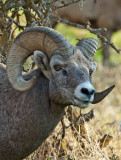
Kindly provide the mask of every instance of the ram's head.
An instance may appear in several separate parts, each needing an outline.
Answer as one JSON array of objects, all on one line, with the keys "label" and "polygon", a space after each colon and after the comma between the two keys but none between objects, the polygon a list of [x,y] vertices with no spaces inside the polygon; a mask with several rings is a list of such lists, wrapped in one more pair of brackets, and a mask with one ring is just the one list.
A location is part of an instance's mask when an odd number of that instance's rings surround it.
[{"label": "ram's head", "polygon": [[[19,35],[18,35],[13,44],[10,50],[8,55],[7,66],[7,74],[10,82],[14,89],[24,92],[32,88],[36,82],[36,78],[35,76],[31,79],[27,81],[23,79],[22,72],[22,66],[24,62],[28,57],[34,53],[34,58],[35,62],[42,72],[45,77],[49,80],[49,97],[53,102],[62,104],[66,105],[70,105],[70,104],[78,106],[82,108],[89,106],[90,103],[98,103],[112,90],[114,86],[111,87],[104,91],[99,93],[95,92],[95,90],[91,82],[91,74],[95,71],[97,63],[93,62],[94,55],[98,46],[98,42],[96,39],[90,38],[80,40],[76,46],[72,46],[67,39],[57,32],[52,29],[45,27],[36,27],[26,30]],[[42,85],[44,84],[39,84]]]}]

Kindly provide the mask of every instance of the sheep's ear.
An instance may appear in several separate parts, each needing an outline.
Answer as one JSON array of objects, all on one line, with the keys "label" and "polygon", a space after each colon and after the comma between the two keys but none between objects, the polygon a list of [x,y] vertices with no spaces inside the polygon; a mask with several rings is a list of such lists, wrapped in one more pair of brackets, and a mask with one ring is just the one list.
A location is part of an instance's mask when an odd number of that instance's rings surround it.
[{"label": "sheep's ear", "polygon": [[92,62],[92,72],[95,72],[97,67],[97,63],[96,62]]},{"label": "sheep's ear", "polygon": [[49,61],[48,57],[42,52],[37,50],[35,51],[34,52],[34,60],[36,64],[38,67],[39,68],[40,68],[43,73],[44,74],[46,78],[50,79],[50,72]]}]

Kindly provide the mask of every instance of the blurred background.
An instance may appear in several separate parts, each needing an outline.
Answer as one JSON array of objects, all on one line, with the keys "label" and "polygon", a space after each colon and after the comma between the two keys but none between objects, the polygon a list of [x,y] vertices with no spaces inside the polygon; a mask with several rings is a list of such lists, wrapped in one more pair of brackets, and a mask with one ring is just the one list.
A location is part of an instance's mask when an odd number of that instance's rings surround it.
[{"label": "blurred background", "polygon": [[[115,160],[121,160],[121,57],[120,53],[121,45],[121,0],[64,0],[44,0],[1,0],[0,3],[0,62],[6,64],[6,59],[10,46],[17,35],[28,27],[41,26],[47,26],[52,27],[64,35],[69,40],[71,44],[76,45],[79,39],[90,37],[98,38],[99,42],[99,48],[96,53],[95,60],[98,64],[97,69],[92,78],[92,81],[97,91],[101,91],[111,85],[115,84],[116,86],[106,99],[99,104],[93,105],[86,109],[81,111],[77,107],[68,106],[64,117],[58,125],[51,135],[41,147],[27,158],[27,160],[41,160],[45,159],[50,160],[78,160],[83,159],[100,160],[104,159]],[[31,58],[24,65],[23,70],[27,72],[30,68],[30,66],[33,62]],[[92,29],[99,29],[95,34],[89,32],[90,27]],[[82,27],[73,27],[71,23],[78,24]],[[107,28],[107,31],[100,32],[99,28]],[[85,117],[87,114],[88,120]]]}]

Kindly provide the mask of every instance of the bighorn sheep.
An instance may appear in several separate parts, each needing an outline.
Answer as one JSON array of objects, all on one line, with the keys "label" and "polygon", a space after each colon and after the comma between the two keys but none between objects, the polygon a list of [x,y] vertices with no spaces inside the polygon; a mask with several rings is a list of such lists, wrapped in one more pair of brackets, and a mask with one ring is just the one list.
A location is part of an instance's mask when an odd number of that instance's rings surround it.
[{"label": "bighorn sheep", "polygon": [[[56,31],[50,28],[46,27],[35,27],[26,30],[18,35],[14,41],[8,54],[7,61],[6,70],[4,65],[0,63],[0,160],[19,160],[27,156],[41,145],[43,141],[47,138],[56,126],[64,114],[64,108],[68,105],[75,105],[81,108],[85,108],[89,106],[90,103],[98,103],[112,90],[114,86],[113,86],[102,92],[96,92],[91,82],[90,78],[92,73],[96,68],[96,64],[93,60],[94,55],[96,51],[98,44],[98,40],[91,38],[84,39],[78,42],[77,46],[73,46],[68,42],[66,38]],[[34,51],[34,59],[38,67],[39,68],[26,75],[22,75],[22,66],[27,57],[33,54]]]},{"label": "bighorn sheep", "polygon": [[[82,24],[85,24],[88,19],[91,23],[91,26],[97,28],[105,28],[105,26],[108,30],[107,38],[110,39],[113,32],[117,30],[121,29],[121,0],[97,0],[95,4],[94,1],[95,0],[85,0],[83,3],[82,11],[80,8],[80,2],[66,7],[61,8],[57,10],[57,16],[58,14],[61,18],[69,20],[71,22]],[[104,48],[103,51],[103,61],[106,65],[109,59],[109,50],[108,48]],[[68,3],[72,1],[73,0],[66,0],[63,2]],[[54,26],[54,22],[52,22],[53,27]],[[57,3],[58,6],[61,4]]]}]

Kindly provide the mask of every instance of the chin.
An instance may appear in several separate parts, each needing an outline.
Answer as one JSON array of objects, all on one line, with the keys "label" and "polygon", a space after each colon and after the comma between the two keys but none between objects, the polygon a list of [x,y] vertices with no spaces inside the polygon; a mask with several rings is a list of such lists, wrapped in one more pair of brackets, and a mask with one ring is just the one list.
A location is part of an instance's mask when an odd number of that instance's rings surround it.
[{"label": "chin", "polygon": [[77,106],[82,109],[84,109],[90,106],[90,103],[88,102],[80,102],[79,106],[78,104]]}]

